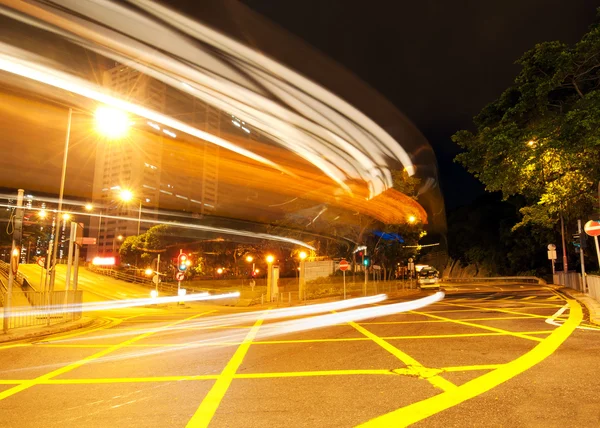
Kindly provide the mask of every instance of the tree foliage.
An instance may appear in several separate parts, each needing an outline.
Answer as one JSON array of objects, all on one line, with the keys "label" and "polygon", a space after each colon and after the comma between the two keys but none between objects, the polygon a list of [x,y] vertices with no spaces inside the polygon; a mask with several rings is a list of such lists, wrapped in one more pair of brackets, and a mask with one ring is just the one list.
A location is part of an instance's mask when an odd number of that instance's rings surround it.
[{"label": "tree foliage", "polygon": [[480,180],[488,191],[501,191],[505,199],[515,194],[525,196],[527,203],[521,210],[523,217],[518,226],[534,223],[551,225],[560,214],[571,216],[588,214],[596,201],[596,185],[600,177],[600,56],[600,25],[594,25],[574,47],[555,41],[537,45],[518,60],[521,70],[514,83],[496,100],[487,106],[474,118],[475,132],[464,130],[458,132],[451,138],[466,151],[455,158]]}]

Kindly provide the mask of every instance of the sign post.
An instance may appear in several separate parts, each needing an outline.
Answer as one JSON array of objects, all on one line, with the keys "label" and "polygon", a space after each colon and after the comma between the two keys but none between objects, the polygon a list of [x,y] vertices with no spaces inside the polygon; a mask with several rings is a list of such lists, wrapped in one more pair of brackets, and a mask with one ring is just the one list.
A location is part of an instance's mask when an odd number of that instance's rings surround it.
[{"label": "sign post", "polygon": [[342,259],[339,263],[339,268],[343,273],[343,298],[345,301],[346,297],[346,288],[345,273],[349,266],[349,262],[344,259]]},{"label": "sign post", "polygon": [[[600,250],[599,246],[598,237],[600,234],[600,220],[589,220],[584,226],[584,230],[587,235],[594,237],[595,245],[599,264],[600,266]],[[599,184],[599,194],[600,192],[600,182]]]},{"label": "sign post", "polygon": [[39,257],[37,261],[37,264],[41,267],[40,280],[40,290],[44,289],[42,287],[44,270],[45,262],[45,257]]},{"label": "sign post", "polygon": [[[585,272],[584,249],[584,242],[586,242],[582,238],[581,242],[580,253],[581,275],[582,277],[582,292],[585,293],[587,289],[587,280]],[[583,232],[581,222],[581,220],[578,220],[578,232],[580,236]]]},{"label": "sign post", "polygon": [[551,260],[552,268],[552,273],[554,276],[555,272],[555,261],[557,258],[556,250],[556,246],[554,244],[550,244],[547,246],[548,250],[548,259]]}]

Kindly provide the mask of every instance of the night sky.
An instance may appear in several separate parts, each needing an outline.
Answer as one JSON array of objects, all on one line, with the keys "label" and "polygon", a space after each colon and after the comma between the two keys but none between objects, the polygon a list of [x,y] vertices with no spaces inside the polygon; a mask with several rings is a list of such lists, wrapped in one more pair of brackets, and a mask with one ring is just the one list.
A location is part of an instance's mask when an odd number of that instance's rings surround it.
[{"label": "night sky", "polygon": [[484,191],[482,185],[459,165],[452,161],[459,150],[449,138],[455,131],[472,127],[472,117],[511,84],[520,69],[514,63],[524,52],[540,42],[554,40],[573,43],[580,39],[594,19],[599,2],[588,0],[566,0],[422,1],[382,0],[243,0],[246,5],[302,39],[353,72],[389,99],[417,125],[433,146],[438,158],[442,188],[448,209],[467,204]]}]

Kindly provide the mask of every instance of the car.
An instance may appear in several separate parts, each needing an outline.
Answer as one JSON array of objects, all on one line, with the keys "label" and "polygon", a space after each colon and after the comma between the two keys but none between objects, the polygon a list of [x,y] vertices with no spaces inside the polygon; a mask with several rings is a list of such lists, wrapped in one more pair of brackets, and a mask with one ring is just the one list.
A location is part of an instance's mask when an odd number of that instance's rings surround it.
[{"label": "car", "polygon": [[439,272],[434,268],[430,266],[421,268],[417,274],[418,276],[418,286],[422,289],[430,288],[439,289],[440,285]]}]

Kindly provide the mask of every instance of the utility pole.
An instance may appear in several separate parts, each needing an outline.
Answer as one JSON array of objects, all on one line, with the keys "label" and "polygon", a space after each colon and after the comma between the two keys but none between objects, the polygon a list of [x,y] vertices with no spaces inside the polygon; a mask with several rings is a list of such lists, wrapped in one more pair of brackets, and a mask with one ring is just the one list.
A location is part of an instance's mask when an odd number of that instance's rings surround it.
[{"label": "utility pole", "polygon": [[580,261],[581,265],[582,285],[582,292],[585,293],[587,289],[587,283],[585,271],[584,253],[585,239],[585,233],[582,229],[581,220],[578,220],[578,230],[580,242]]},{"label": "utility pole", "polygon": [[11,315],[12,295],[12,291],[14,279],[18,272],[18,267],[20,255],[20,251],[17,244],[22,238],[23,201],[24,189],[18,189],[17,202],[17,206],[14,218],[14,224],[12,244],[10,256],[10,261],[8,283],[4,309],[3,326],[4,333],[8,332]]},{"label": "utility pole", "polygon": [[560,216],[561,226],[562,247],[563,257],[563,271],[565,275],[568,273],[568,266],[566,248],[565,239],[564,222],[562,212]]}]

